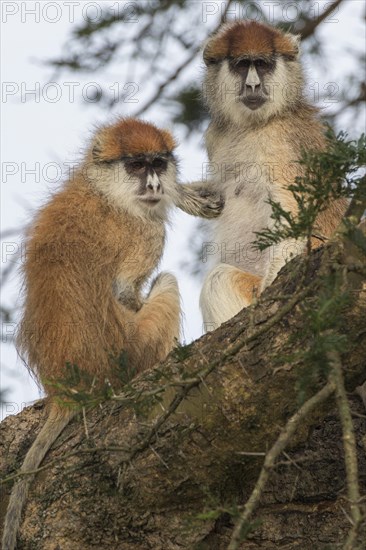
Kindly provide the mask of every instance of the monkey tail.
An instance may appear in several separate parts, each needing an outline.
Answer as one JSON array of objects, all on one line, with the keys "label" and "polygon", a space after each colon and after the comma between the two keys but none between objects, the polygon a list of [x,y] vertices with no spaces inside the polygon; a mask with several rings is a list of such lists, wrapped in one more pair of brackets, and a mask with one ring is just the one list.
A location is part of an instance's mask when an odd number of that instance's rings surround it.
[{"label": "monkey tail", "polygon": [[[52,406],[49,417],[28,452],[20,470],[21,473],[32,472],[37,469],[40,465],[51,446],[76,413],[74,410],[64,409],[61,410],[54,405]],[[28,494],[29,488],[35,475],[29,474],[20,478],[13,487],[10,498],[5,519],[2,546],[2,550],[15,550],[17,535],[21,522],[22,511],[25,505]]]}]

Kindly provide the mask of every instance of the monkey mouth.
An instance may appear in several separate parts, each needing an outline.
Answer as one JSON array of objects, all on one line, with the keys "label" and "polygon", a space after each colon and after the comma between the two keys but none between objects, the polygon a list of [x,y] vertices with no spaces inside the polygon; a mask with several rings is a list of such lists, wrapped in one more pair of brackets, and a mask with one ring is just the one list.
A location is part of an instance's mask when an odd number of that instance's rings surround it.
[{"label": "monkey mouth", "polygon": [[245,96],[241,96],[240,98],[243,104],[247,107],[252,110],[256,110],[260,108],[266,101],[266,98],[261,95],[262,96],[254,95],[247,95]]},{"label": "monkey mouth", "polygon": [[150,206],[154,206],[158,204],[160,202],[161,198],[162,197],[156,197],[150,196],[152,197],[145,196],[144,197],[140,197],[140,201]]}]

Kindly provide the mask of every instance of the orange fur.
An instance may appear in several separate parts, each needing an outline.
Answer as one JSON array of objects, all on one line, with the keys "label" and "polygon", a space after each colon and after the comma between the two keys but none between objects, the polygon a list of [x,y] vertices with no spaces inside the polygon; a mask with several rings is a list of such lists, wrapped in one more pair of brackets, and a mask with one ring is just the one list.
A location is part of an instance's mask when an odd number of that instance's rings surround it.
[{"label": "orange fur", "polygon": [[152,124],[140,120],[129,118],[124,118],[117,122],[113,127],[102,128],[97,135],[101,144],[98,151],[98,159],[102,161],[115,160],[122,156],[129,156],[147,153],[153,154],[155,153],[170,152],[177,146],[173,137],[167,130],[161,130]]},{"label": "orange fur", "polygon": [[286,35],[277,29],[256,21],[239,21],[223,26],[208,42],[204,50],[204,59],[207,64],[221,60],[228,57],[237,58],[243,56],[257,55],[270,56],[276,53],[290,57],[294,57],[298,54],[298,49],[292,40]]},{"label": "orange fur", "polygon": [[[47,385],[47,380],[60,378],[64,375],[66,362],[77,365],[81,369],[99,377],[115,378],[112,356],[116,359],[122,350],[127,348],[129,359],[139,370],[163,358],[174,342],[174,338],[167,338],[168,344],[162,346],[162,352],[157,357],[148,349],[143,349],[143,335],[138,324],[140,314],[134,315],[119,303],[112,292],[113,283],[122,267],[128,275],[134,275],[142,283],[149,277],[160,259],[164,241],[164,227],[155,232],[149,231],[149,222],[142,223],[104,203],[96,194],[91,191],[81,175],[77,175],[39,214],[34,225],[29,232],[24,269],[26,284],[25,310],[18,341],[21,351],[26,354],[30,368],[38,373],[42,381]],[[169,322],[164,316],[152,329],[148,339],[157,338],[163,344],[165,335],[162,324]]]},{"label": "orange fur", "polygon": [[[28,234],[24,270],[26,299],[18,340],[19,350],[25,357],[30,367],[51,394],[55,391],[50,382],[64,377],[67,362],[103,382],[105,378],[118,385],[119,379],[116,364],[121,353],[126,351],[128,363],[137,371],[147,368],[165,357],[172,347],[179,333],[179,299],[168,293],[157,300],[148,301],[137,313],[125,308],[113,294],[113,284],[121,275],[133,284],[137,294],[157,266],[162,254],[165,236],[164,221],[152,223],[149,218],[143,219],[115,206],[93,190],[82,167],[39,213]],[[174,145],[173,138],[166,132],[160,132],[155,126],[132,119],[123,119],[112,126],[102,129],[104,154],[120,155],[144,151],[144,135],[146,138],[146,150],[165,151]],[[131,138],[132,148],[128,149],[128,138]]]},{"label": "orange fur", "polygon": [[[260,254],[254,262],[247,254],[231,254],[223,265],[222,250],[249,250],[258,233],[267,227],[273,227],[272,212],[267,202],[269,197],[281,204],[282,208],[296,216],[299,207],[288,187],[304,172],[298,161],[303,150],[324,150],[326,143],[323,126],[317,108],[309,104],[304,93],[304,82],[297,37],[264,24],[252,21],[238,21],[224,25],[208,41],[203,53],[206,65],[205,84],[205,99],[211,115],[211,122],[206,133],[206,143],[209,159],[215,169],[211,182],[205,184],[205,189],[222,190],[225,196],[225,209],[213,227],[211,238],[218,246],[214,265],[204,281],[200,301],[204,322],[209,326],[217,326],[251,303],[253,296],[253,287],[258,288],[258,295],[274,280],[282,267],[292,256],[303,253],[306,247],[305,239],[283,241],[267,252]],[[317,216],[311,246],[315,247],[331,236],[346,211],[347,200],[329,201],[328,208]],[[235,70],[243,58],[251,59],[250,67],[258,79],[253,85],[253,73],[248,84],[249,71]],[[263,102],[254,107],[244,100],[249,88],[254,96],[257,87],[257,95]],[[267,71],[257,72],[255,60],[267,60]],[[256,167],[256,177],[247,176],[246,167]],[[231,172],[225,167],[236,167]]]},{"label": "orange fur", "polygon": [[[78,384],[79,390],[102,385],[108,380],[115,389],[126,381],[126,377],[151,366],[166,357],[179,335],[180,303],[177,283],[172,275],[162,274],[155,280],[147,300],[142,299],[141,288],[158,264],[164,247],[166,213],[163,208],[159,217],[151,217],[149,207],[137,206],[136,183],[129,178],[121,162],[116,166],[99,166],[97,170],[86,170],[93,161],[93,153],[89,149],[84,163],[77,172],[38,214],[28,233],[24,266],[25,294],[24,312],[18,336],[18,349],[26,360],[30,369],[41,381],[52,398],[48,419],[27,453],[20,471],[28,473],[14,485],[6,514],[2,544],[5,550],[14,550],[22,513],[33,476],[29,472],[37,469],[53,443],[75,414],[75,410],[59,406],[55,398],[58,383],[68,377],[67,364],[76,365],[81,373],[87,373],[88,377],[82,376]],[[124,119],[99,131],[96,136],[100,155],[118,160],[121,156],[139,153],[157,153],[170,151],[175,143],[168,132],[158,130],[155,126],[132,119]],[[119,303],[113,286],[119,281],[126,290],[129,302],[132,292],[139,306],[138,312]],[[176,183],[174,161],[170,159],[165,179],[161,181],[161,188],[166,187],[168,201]],[[102,183],[102,179],[113,182],[112,188]]]},{"label": "orange fur", "polygon": [[248,305],[252,303],[254,297],[258,295],[262,278],[247,272],[236,270],[232,270],[232,287],[233,291],[243,297],[244,300]]}]

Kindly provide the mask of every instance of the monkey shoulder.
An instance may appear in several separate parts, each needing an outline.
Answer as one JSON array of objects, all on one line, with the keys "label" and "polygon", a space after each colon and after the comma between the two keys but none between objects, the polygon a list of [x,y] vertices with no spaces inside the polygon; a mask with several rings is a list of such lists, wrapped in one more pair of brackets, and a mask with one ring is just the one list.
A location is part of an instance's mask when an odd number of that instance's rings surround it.
[{"label": "monkey shoulder", "polygon": [[82,270],[82,266],[95,269],[99,265],[101,269],[107,265],[117,261],[123,249],[123,240],[122,222],[118,217],[117,213],[96,195],[89,191],[86,186],[71,186],[66,184],[64,188],[54,195],[46,205],[39,211],[29,229],[26,241],[28,265],[37,263],[39,267],[56,268],[62,265],[72,269]]},{"label": "monkey shoulder", "polygon": [[319,110],[315,107],[304,101],[295,109],[288,118],[286,126],[287,140],[297,152],[297,156],[301,155],[301,150],[315,150],[324,149],[326,145],[325,133],[326,127],[321,118]]}]

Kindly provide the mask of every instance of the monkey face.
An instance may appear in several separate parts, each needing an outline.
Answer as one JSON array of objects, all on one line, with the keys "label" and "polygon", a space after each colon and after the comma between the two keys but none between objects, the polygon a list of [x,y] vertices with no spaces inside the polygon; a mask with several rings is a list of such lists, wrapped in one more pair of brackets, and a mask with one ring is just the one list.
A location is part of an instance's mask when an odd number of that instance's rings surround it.
[{"label": "monkey face", "polygon": [[229,60],[229,68],[232,73],[240,77],[240,83],[238,87],[239,97],[243,104],[251,110],[256,110],[263,106],[266,101],[270,98],[269,90],[266,84],[267,77],[271,75],[275,70],[276,66],[276,62],[275,58],[253,58],[246,57],[242,58]]},{"label": "monkey face", "polygon": [[280,56],[266,57],[244,56],[246,57],[224,59],[216,64],[208,67],[206,75],[205,98],[211,112],[214,116],[228,120],[235,125],[257,123],[262,123],[271,117],[279,114],[287,108],[291,108],[301,96],[303,84],[301,69],[298,63],[286,60]]},{"label": "monkey face", "polygon": [[140,155],[124,158],[124,165],[126,172],[133,182],[138,180],[137,198],[148,207],[155,207],[164,197],[165,191],[164,178],[168,169],[168,165],[172,160],[172,155],[165,154],[158,154],[154,155]]},{"label": "monkey face", "polygon": [[88,166],[88,178],[108,200],[117,206],[128,211],[132,214],[141,217],[151,217],[164,218],[168,207],[172,205],[176,186],[176,169],[174,156],[170,153],[141,154],[121,157],[115,160],[99,161]]},{"label": "monkey face", "polygon": [[299,49],[297,37],[260,23],[248,21],[240,21],[224,25],[207,43],[203,53],[205,63],[207,67],[204,91],[204,95],[212,114],[218,118],[223,118],[235,124],[261,122],[294,104],[301,95],[303,81],[298,56]]},{"label": "monkey face", "polygon": [[101,128],[95,135],[89,154],[88,175],[88,180],[106,199],[117,207],[128,211],[135,216],[144,217],[157,217],[161,219],[165,217],[167,207],[171,205],[174,199],[176,191],[176,163],[173,151],[175,144],[174,139],[168,131],[159,129],[153,125],[143,121],[128,118],[118,120],[115,124]]}]

